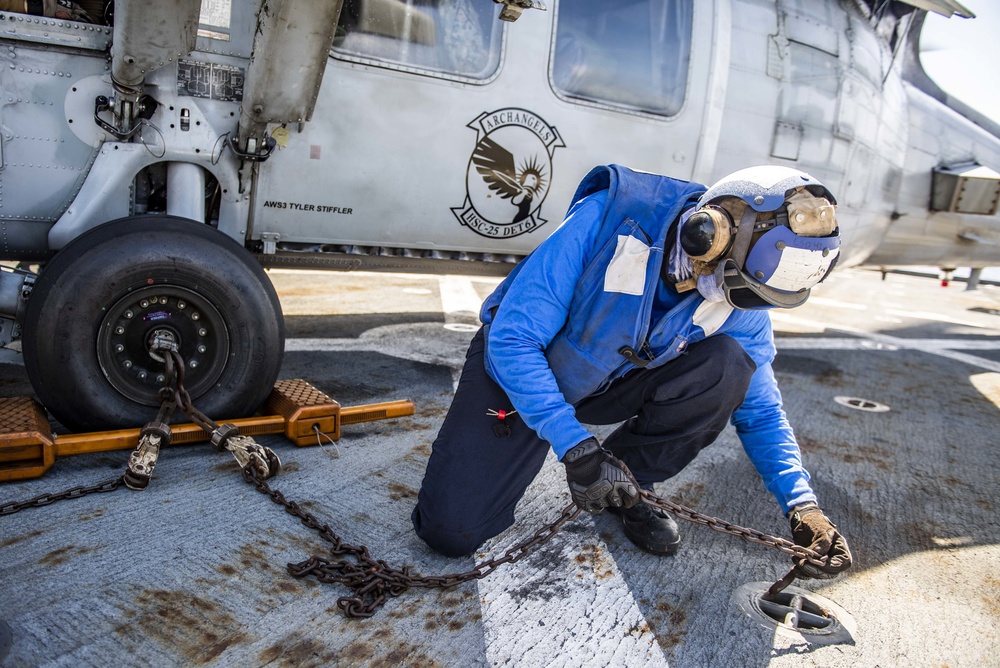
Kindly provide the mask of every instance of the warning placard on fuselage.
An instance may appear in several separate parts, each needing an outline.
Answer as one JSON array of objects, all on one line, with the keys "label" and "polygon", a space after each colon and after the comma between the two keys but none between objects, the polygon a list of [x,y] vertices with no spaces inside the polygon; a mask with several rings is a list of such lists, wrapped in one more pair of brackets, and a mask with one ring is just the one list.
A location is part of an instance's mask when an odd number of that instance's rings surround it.
[{"label": "warning placard on fuselage", "polygon": [[189,60],[178,60],[177,95],[205,98],[230,102],[237,102],[242,101],[245,78],[245,69],[235,66]]}]

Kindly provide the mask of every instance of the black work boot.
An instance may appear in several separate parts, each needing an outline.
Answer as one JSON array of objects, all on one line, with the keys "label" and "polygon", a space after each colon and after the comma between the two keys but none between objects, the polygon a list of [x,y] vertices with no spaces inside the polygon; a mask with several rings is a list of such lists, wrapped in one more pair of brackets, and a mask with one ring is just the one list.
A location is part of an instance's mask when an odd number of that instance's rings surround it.
[{"label": "black work boot", "polygon": [[672,516],[666,512],[655,508],[641,501],[630,509],[608,507],[611,513],[621,518],[625,535],[633,543],[645,551],[662,556],[670,556],[676,554],[680,541],[680,537],[677,525]]}]

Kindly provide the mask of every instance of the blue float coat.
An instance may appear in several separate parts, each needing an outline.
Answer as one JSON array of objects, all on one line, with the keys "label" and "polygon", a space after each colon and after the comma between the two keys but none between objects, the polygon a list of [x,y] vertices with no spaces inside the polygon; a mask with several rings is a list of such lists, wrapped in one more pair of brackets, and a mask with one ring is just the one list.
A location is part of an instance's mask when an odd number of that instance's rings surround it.
[{"label": "blue float coat", "polygon": [[612,165],[595,168],[580,184],[564,223],[508,276],[482,306],[481,319],[488,327],[486,363],[487,372],[505,391],[526,424],[551,445],[558,458],[591,435],[576,418],[573,405],[585,397],[600,392],[636,366],[619,352],[625,345],[640,353],[653,368],[677,357],[690,344],[723,332],[738,341],[757,365],[744,402],[731,418],[746,452],[784,511],[799,503],[816,500],[796,442],[781,405],[781,399],[771,365],[775,352],[770,319],[766,311],[735,310],[725,302],[706,302],[697,291],[679,296],[657,323],[651,320],[660,280],[665,236],[672,222],[705,191],[704,186]]}]

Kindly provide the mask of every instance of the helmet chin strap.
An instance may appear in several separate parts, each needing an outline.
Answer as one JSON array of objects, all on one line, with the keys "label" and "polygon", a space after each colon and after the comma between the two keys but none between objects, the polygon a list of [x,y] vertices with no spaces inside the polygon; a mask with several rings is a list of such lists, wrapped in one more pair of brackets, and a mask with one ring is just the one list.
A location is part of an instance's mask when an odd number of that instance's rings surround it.
[{"label": "helmet chin strap", "polygon": [[733,259],[741,270],[745,262],[751,241],[758,212],[748,205],[744,210],[741,216],[733,246],[727,256],[719,259],[714,275],[717,286],[721,287],[723,283],[723,277],[727,258]]}]

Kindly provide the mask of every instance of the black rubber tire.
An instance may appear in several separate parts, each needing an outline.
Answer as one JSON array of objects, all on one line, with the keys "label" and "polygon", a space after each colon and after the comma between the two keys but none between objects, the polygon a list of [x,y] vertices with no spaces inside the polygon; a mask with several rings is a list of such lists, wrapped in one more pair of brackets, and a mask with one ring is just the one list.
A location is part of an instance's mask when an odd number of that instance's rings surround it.
[{"label": "black rubber tire", "polygon": [[[185,385],[196,407],[215,421],[250,415],[266,400],[280,371],[284,346],[284,323],[279,301],[267,274],[247,250],[216,229],[186,219],[160,215],[143,215],[109,222],[85,233],[62,249],[41,271],[30,296],[25,317],[23,350],[26,371],[39,400],[67,429],[82,431],[141,426],[155,417],[159,406],[158,390],[165,365],[148,354],[147,340],[154,330],[176,334],[185,366]],[[178,410],[172,421],[188,421]]]}]

